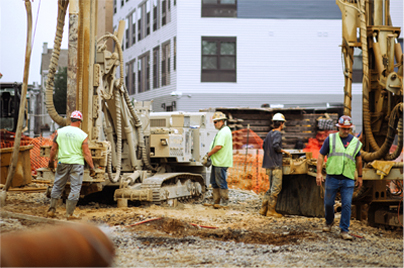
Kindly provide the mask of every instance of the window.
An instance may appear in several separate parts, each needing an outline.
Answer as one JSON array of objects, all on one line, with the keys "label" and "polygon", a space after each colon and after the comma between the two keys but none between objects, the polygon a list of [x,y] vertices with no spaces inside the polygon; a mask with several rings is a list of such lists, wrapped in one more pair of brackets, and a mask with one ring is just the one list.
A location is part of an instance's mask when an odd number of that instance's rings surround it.
[{"label": "window", "polygon": [[170,43],[168,42],[162,45],[162,60],[161,64],[162,72],[162,86],[165,86],[170,84]]},{"label": "window", "polygon": [[113,11],[115,15],[117,11],[117,0],[114,0],[113,5]]},{"label": "window", "polygon": [[129,84],[129,64],[126,64],[125,67],[124,73],[125,81],[125,85],[128,86]]},{"label": "window", "polygon": [[153,88],[158,88],[159,86],[159,65],[160,61],[159,56],[159,51],[160,47],[159,46],[153,49]]},{"label": "window", "polygon": [[129,30],[130,24],[129,18],[128,16],[125,20],[125,48],[129,48],[129,44],[130,38],[129,34],[130,34]]},{"label": "window", "polygon": [[124,5],[124,0],[121,0],[121,7],[125,6]]},{"label": "window", "polygon": [[154,31],[158,30],[159,26],[159,19],[158,21],[159,15],[159,0],[153,0],[153,31]]},{"label": "window", "polygon": [[352,68],[352,83],[362,83],[363,75],[362,55],[362,51],[360,48],[354,47],[354,60]]},{"label": "window", "polygon": [[145,3],[146,9],[146,36],[150,35],[150,2],[149,0]]},{"label": "window", "polygon": [[132,15],[132,19],[131,17],[132,21],[132,44],[133,46],[136,42],[136,12],[133,12]]},{"label": "window", "polygon": [[138,40],[139,42],[142,38],[142,8],[143,7],[139,6],[138,11]]},{"label": "window", "polygon": [[128,91],[129,95],[133,94],[135,93],[136,83],[136,61],[133,61],[130,65],[131,81],[129,82]]},{"label": "window", "polygon": [[170,10],[170,0],[162,0],[162,27],[171,21]]},{"label": "window", "polygon": [[236,82],[236,37],[202,37],[202,51],[201,82]]},{"label": "window", "polygon": [[174,37],[174,49],[173,53],[174,51],[174,56],[173,69],[176,70],[176,37]]},{"label": "window", "polygon": [[138,93],[144,92],[148,90],[150,90],[150,56],[148,51],[146,54],[138,58]]},{"label": "window", "polygon": [[202,17],[237,17],[237,0],[202,0]]}]

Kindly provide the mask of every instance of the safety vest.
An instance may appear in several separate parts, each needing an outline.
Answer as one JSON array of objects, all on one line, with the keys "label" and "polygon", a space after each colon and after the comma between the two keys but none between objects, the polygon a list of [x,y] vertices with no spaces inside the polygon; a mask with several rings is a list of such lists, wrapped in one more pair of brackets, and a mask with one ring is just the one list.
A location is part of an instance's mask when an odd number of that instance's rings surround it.
[{"label": "safety vest", "polygon": [[356,162],[355,157],[359,152],[362,146],[362,144],[355,136],[351,141],[347,147],[345,148],[339,136],[339,133],[329,135],[329,150],[328,159],[326,165],[326,170],[327,174],[332,175],[341,175],[354,180],[354,176],[356,167]]},{"label": "safety vest", "polygon": [[84,165],[84,158],[82,150],[82,142],[86,139],[88,135],[83,131],[79,127],[67,126],[58,130],[58,135],[56,141],[58,144],[58,162],[66,164],[77,164]]}]

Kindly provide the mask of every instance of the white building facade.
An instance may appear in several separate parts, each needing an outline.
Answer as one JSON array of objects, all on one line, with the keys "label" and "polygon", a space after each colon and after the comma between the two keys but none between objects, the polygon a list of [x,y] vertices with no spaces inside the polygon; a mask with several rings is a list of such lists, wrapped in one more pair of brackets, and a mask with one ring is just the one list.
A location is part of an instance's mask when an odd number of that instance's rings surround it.
[{"label": "white building facade", "polygon": [[[153,100],[153,111],[197,111],[201,109],[223,107],[261,107],[262,104],[292,106],[308,106],[325,105],[329,103],[343,103],[343,92],[344,78],[342,70],[340,43],[342,39],[341,13],[334,0],[199,0],[114,0],[114,13],[113,22],[115,31],[120,20],[126,20],[125,38],[123,42],[124,52],[126,83],[131,97],[139,101],[146,100]],[[353,85],[353,120],[358,123],[362,121],[362,87],[360,82]],[[403,27],[403,2],[391,0],[392,21],[394,26]]]}]

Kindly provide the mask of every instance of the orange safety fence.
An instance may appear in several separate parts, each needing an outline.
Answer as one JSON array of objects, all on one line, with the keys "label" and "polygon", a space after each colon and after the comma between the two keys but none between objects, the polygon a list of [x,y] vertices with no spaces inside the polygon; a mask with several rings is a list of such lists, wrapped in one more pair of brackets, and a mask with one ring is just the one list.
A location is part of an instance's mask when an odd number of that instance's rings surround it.
[{"label": "orange safety fence", "polygon": [[[48,145],[51,146],[55,133],[53,133],[50,137],[46,138],[43,137],[31,138],[24,135],[21,136],[20,146],[34,145],[30,151],[31,167],[31,173],[35,175],[38,168],[45,167],[48,165],[49,157],[40,157],[40,147]],[[1,129],[0,134],[0,142],[1,148],[10,148],[14,146],[15,133]]]},{"label": "orange safety fence", "polygon": [[230,188],[235,189],[239,189],[252,190],[256,193],[261,193],[266,192],[269,188],[269,180],[266,174],[266,169],[262,168],[263,153],[263,149],[250,149],[246,155],[246,150],[233,150],[233,167],[228,169],[228,184]]},{"label": "orange safety fence", "polygon": [[228,169],[228,184],[230,188],[239,189],[252,190],[257,193],[264,192],[269,189],[269,181],[266,175],[266,170],[262,168],[263,152],[262,147],[263,141],[255,132],[250,129],[241,129],[232,132],[233,140],[233,167]]}]

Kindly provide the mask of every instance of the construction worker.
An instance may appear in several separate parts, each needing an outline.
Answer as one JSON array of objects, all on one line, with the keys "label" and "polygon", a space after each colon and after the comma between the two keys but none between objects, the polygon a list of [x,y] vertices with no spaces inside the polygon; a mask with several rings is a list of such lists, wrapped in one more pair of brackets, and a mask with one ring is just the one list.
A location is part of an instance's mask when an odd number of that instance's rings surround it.
[{"label": "construction worker", "polygon": [[69,219],[73,219],[78,217],[72,215],[78,202],[82,184],[84,169],[84,159],[90,167],[90,176],[95,177],[95,172],[93,162],[91,157],[91,153],[88,146],[88,135],[83,131],[80,128],[83,118],[81,111],[73,111],[70,117],[71,124],[58,130],[54,139],[52,145],[48,167],[53,171],[55,170],[54,165],[54,160],[57,153],[58,157],[58,163],[56,171],[54,184],[52,188],[50,206],[48,212],[48,217],[55,217],[57,201],[61,196],[66,184],[69,179],[70,181],[70,192],[67,200],[66,201],[66,217]]},{"label": "construction worker", "polygon": [[270,188],[265,194],[263,199],[262,206],[259,212],[260,215],[271,217],[282,217],[282,214],[277,213],[275,209],[277,202],[278,195],[282,188],[282,153],[290,155],[290,153],[282,149],[282,135],[281,131],[285,128],[285,123],[286,121],[284,115],[281,113],[276,113],[272,119],[273,124],[273,128],[267,135],[263,143],[264,155],[262,167],[266,169],[266,173],[269,177]]},{"label": "construction worker", "polygon": [[[215,112],[212,118],[215,128],[219,130],[214,139],[210,147],[210,150],[207,155],[208,158],[211,158],[212,164],[212,168],[210,182],[212,186],[213,190],[213,200],[215,208],[227,207],[229,199],[228,194],[227,173],[227,169],[233,165],[233,155],[232,134],[230,128],[226,125],[225,120],[227,119],[225,114],[221,112]],[[220,206],[220,201],[222,202]]]},{"label": "construction worker", "polygon": [[348,234],[350,223],[352,198],[355,184],[355,170],[358,169],[358,176],[356,183],[360,188],[362,185],[362,160],[360,152],[362,145],[358,138],[349,133],[353,127],[351,117],[345,115],[340,117],[337,124],[338,132],[329,135],[324,142],[320,151],[317,162],[317,171],[316,182],[319,187],[324,181],[322,174],[322,168],[325,156],[328,155],[326,166],[325,194],[324,198],[325,216],[326,221],[322,231],[326,232],[330,232],[334,222],[334,205],[337,192],[340,190],[342,207],[341,208],[341,217],[339,226],[341,230],[341,237],[346,240],[352,240],[352,236]]}]

